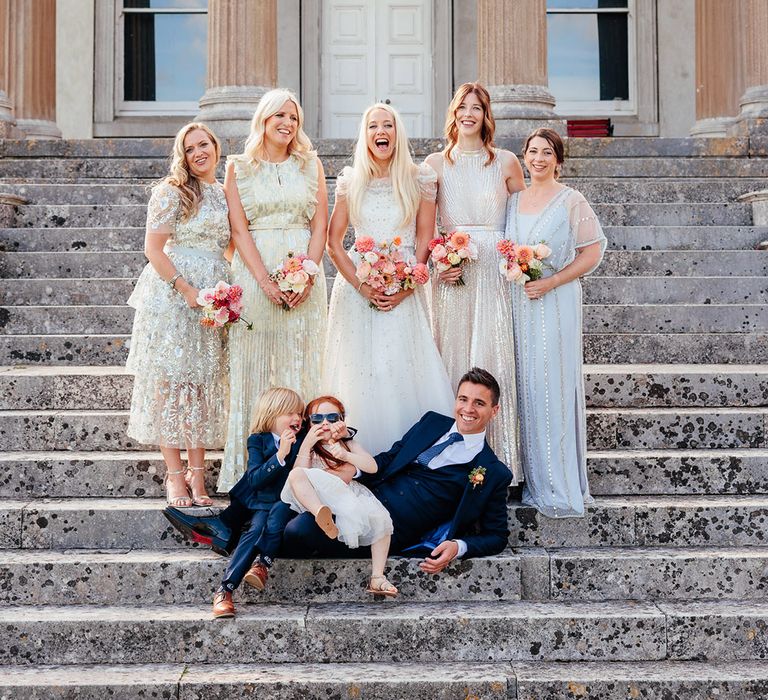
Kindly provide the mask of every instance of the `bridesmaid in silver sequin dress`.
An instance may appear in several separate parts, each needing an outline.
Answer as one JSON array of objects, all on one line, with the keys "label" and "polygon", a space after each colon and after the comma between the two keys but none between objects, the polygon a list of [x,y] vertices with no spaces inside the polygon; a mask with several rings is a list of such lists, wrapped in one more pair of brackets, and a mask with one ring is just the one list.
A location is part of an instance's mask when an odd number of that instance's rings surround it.
[{"label": "bridesmaid in silver sequin dress", "polygon": [[535,245],[544,242],[552,249],[542,279],[521,285],[509,284],[513,304],[518,378],[518,407],[520,418],[524,475],[523,501],[550,517],[583,516],[585,503],[591,502],[586,469],[586,420],[582,352],[582,295],[580,278],[598,267],[606,246],[606,239],[592,208],[580,193],[556,181],[564,156],[563,142],[557,133],[549,129],[537,129],[526,140],[522,156],[532,179],[529,188],[510,197],[506,236],[519,244]]},{"label": "bridesmaid in silver sequin dress", "polygon": [[[182,128],[175,140],[170,174],[153,189],[148,210],[144,251],[149,261],[127,303],[136,309],[127,368],[135,377],[127,435],[144,444],[159,445],[167,466],[168,504],[179,507],[211,504],[204,485],[204,449],[223,446],[228,392],[227,375],[226,331],[201,325],[197,299],[198,290],[229,279],[229,266],[224,256],[230,239],[227,205],[222,186],[214,179],[220,152],[218,140],[205,125],[193,123]],[[180,450],[187,449],[188,465],[185,482]]]},{"label": "bridesmaid in silver sequin dress", "polygon": [[[231,393],[226,445],[217,489],[227,492],[244,473],[247,463],[246,443],[257,397],[261,391],[272,386],[287,386],[303,397],[318,395],[322,366],[322,345],[326,330],[327,301],[322,262],[326,239],[327,215],[327,195],[322,165],[302,127],[304,115],[294,94],[278,88],[265,94],[257,107],[243,154],[229,157],[225,179],[225,189],[229,206],[233,240],[237,248],[232,264],[232,280],[243,287],[243,316],[255,325],[252,331],[247,330],[243,324],[236,324],[230,331],[230,375]],[[291,252],[309,255],[322,270],[302,294],[283,292],[268,276]]]},{"label": "bridesmaid in silver sequin dress", "polygon": [[[490,430],[489,441],[495,453],[513,472],[515,482],[522,479],[518,448],[518,421],[516,401],[512,307],[506,283],[499,273],[496,244],[504,235],[508,194],[524,188],[522,169],[514,153],[493,147],[494,125],[489,96],[484,87],[476,83],[468,83],[459,87],[447,111],[445,130],[447,144],[445,150],[429,155],[426,161],[438,174],[438,220],[442,234],[460,230],[468,233],[478,248],[478,259],[464,266],[463,271],[452,269],[438,275],[434,280],[433,332],[453,386],[468,369],[474,366],[482,367],[494,375],[501,386],[500,411]],[[455,284],[460,275],[466,284],[460,287]]]}]

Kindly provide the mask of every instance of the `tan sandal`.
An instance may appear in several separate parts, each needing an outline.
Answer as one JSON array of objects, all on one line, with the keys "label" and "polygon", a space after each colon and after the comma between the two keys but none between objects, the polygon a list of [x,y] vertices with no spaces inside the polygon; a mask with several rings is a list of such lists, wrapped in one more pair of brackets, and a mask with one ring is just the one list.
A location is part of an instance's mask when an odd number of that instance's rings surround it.
[{"label": "tan sandal", "polygon": [[375,596],[378,595],[382,595],[388,597],[396,597],[400,591],[384,576],[371,576],[366,592]]},{"label": "tan sandal", "polygon": [[[172,497],[170,494],[169,481],[169,476],[174,476],[184,474],[186,470],[182,469],[177,471],[168,471],[167,469],[164,479],[164,486],[166,489],[166,500],[168,505],[177,508],[187,508],[192,507],[193,501],[186,489],[184,495]],[[184,481],[186,484],[186,479]]]},{"label": "tan sandal", "polygon": [[192,495],[191,501],[194,506],[201,506],[208,507],[213,505],[213,501],[206,492],[204,485],[202,493],[196,492],[191,482],[192,482],[193,472],[200,471],[205,471],[205,467],[190,467],[188,466],[185,477],[185,481]]},{"label": "tan sandal", "polygon": [[333,519],[331,510],[328,506],[322,505],[315,516],[315,520],[317,524],[327,537],[331,539],[336,539],[338,536],[338,529]]}]

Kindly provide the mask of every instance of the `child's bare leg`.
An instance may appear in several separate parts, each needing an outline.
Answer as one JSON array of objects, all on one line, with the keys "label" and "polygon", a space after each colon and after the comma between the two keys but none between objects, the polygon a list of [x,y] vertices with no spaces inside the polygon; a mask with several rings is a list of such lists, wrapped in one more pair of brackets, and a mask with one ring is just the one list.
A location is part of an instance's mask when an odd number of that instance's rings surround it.
[{"label": "child's bare leg", "polygon": [[372,577],[383,576],[389,550],[390,542],[391,538],[389,534],[371,544],[372,566]]}]

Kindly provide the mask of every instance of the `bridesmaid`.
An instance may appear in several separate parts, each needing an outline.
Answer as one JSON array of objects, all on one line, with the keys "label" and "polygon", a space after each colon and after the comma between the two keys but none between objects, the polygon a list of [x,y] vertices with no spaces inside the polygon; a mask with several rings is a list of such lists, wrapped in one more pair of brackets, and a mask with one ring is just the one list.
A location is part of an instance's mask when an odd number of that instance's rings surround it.
[{"label": "bridesmaid", "polygon": [[255,325],[250,332],[243,324],[235,324],[230,333],[230,376],[231,392],[228,431],[218,490],[227,492],[244,473],[247,462],[246,441],[255,401],[261,391],[271,386],[287,386],[301,395],[318,395],[322,361],[316,342],[324,337],[326,328],[326,289],[322,270],[302,294],[282,292],[268,275],[290,252],[306,254],[320,266],[326,242],[327,196],[323,167],[303,129],[303,112],[295,95],[287,90],[277,89],[266,93],[258,104],[242,155],[229,156],[224,184],[236,251],[232,265],[232,282],[243,286],[243,316]]},{"label": "bridesmaid", "polygon": [[[219,448],[223,444],[226,424],[227,376],[226,333],[200,324],[197,300],[198,290],[229,279],[229,266],[223,255],[230,241],[227,204],[222,186],[214,179],[221,148],[217,139],[205,124],[189,123],[176,134],[169,175],[153,188],[148,208],[144,251],[149,261],[127,303],[136,310],[127,368],[135,377],[127,434],[141,443],[159,445],[166,464],[167,500],[171,506],[212,505],[204,484],[205,448]],[[181,449],[187,449],[188,466],[185,474],[181,460]]]},{"label": "bridesmaid", "polygon": [[[441,232],[449,234],[457,230],[467,232],[478,248],[478,259],[464,266],[443,272],[434,279],[433,332],[453,386],[469,367],[477,366],[486,369],[498,379],[501,389],[500,412],[489,431],[489,441],[494,452],[514,473],[513,483],[523,479],[518,453],[518,427],[516,401],[512,309],[506,283],[499,273],[496,244],[504,235],[508,194],[524,188],[522,169],[514,153],[494,147],[495,122],[491,110],[489,93],[478,83],[465,83],[458,88],[448,108],[445,126],[446,147],[443,151],[429,155],[425,161],[438,173],[438,209]],[[458,278],[463,277],[465,286],[456,286]]]},{"label": "bridesmaid", "polygon": [[555,131],[541,127],[527,137],[523,151],[524,162],[532,180],[529,188],[512,196],[509,203],[507,222],[507,237],[519,244],[534,245],[544,241],[553,251],[544,262],[551,266],[540,280],[510,286],[514,313],[518,387],[518,407],[520,419],[524,476],[523,501],[550,517],[582,516],[585,502],[591,502],[586,471],[586,422],[582,364],[582,296],[580,278],[594,270],[600,264],[606,245],[606,239],[593,210],[581,194],[557,181],[564,159],[563,141]]},{"label": "bridesmaid", "polygon": [[387,296],[355,278],[356,267],[360,262],[359,252],[345,250],[343,243],[349,222],[354,226],[356,239],[367,235],[378,241],[401,237],[403,250],[423,263],[426,259],[435,221],[435,172],[427,165],[416,166],[411,159],[407,137],[399,114],[389,105],[378,103],[368,108],[362,117],[352,167],[345,167],[337,179],[335,204],[329,228],[328,253],[338,270],[330,301],[323,387],[326,393],[344,398],[350,424],[359,429],[361,442],[372,455],[387,449],[430,409],[452,415],[453,391],[431,333],[426,289],[418,287]]}]

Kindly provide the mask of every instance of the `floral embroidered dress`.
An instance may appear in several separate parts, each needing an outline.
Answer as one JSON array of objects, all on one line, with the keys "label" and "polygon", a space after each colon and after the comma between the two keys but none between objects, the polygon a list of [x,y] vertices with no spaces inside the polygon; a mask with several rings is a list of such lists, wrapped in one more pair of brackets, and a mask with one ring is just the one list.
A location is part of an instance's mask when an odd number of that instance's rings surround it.
[{"label": "floral embroidered dress", "polygon": [[[325,277],[318,273],[309,297],[299,306],[288,311],[270,301],[236,252],[232,264],[232,281],[243,288],[243,318],[255,325],[250,332],[241,322],[230,328],[230,409],[224,458],[217,487],[219,491],[228,491],[244,473],[247,463],[246,443],[257,396],[262,390],[274,386],[293,388],[306,402],[318,395],[322,364],[322,350],[326,328],[327,301]],[[265,266],[269,272],[282,263],[289,252],[306,253],[310,239],[309,223],[315,213],[318,184],[316,163],[313,159],[303,168],[301,159],[293,155],[281,163],[260,162],[257,166],[242,154],[227,159],[233,163],[237,187],[253,239]]]},{"label": "floral embroidered dress", "polygon": [[[127,367],[135,376],[127,434],[141,443],[178,448],[197,447],[215,448],[224,445],[228,393],[226,331],[200,325],[200,310],[189,308],[184,298],[164,281],[148,263],[141,274],[127,303],[136,310]],[[202,184],[202,201],[198,211],[187,221],[182,220],[178,190],[164,183],[154,188],[148,205],[147,228],[149,234],[168,235],[165,251],[185,280],[196,288],[213,286],[217,281],[229,279],[229,266],[223,255],[230,238],[227,204],[221,184]]]},{"label": "floral embroidered dress", "polygon": [[[576,279],[545,294],[541,299],[529,300],[522,285],[509,284],[513,305],[517,367],[518,407],[520,423],[524,477],[523,501],[551,517],[581,516],[584,511],[584,504],[591,502],[586,469],[586,414],[583,378],[582,341],[582,292],[580,279]],[[510,198],[507,221],[507,237],[517,243],[534,245],[543,241],[552,248],[552,254],[544,261],[554,269],[545,268],[544,277],[550,276],[573,261],[579,248],[597,243],[604,252],[606,239],[594,212],[581,193],[565,187],[537,214],[520,214],[518,192]]]},{"label": "floral embroidered dress", "polygon": [[[331,294],[322,391],[337,397],[345,404],[347,423],[359,430],[357,439],[372,455],[388,449],[429,410],[452,416],[454,400],[450,382],[431,333],[427,288],[422,286],[390,312],[372,309],[362,295],[338,273]],[[379,241],[401,237],[403,249],[414,256],[415,240],[415,219],[400,227],[401,212],[395,199],[391,179],[374,179],[369,185],[362,200],[361,219],[355,226],[355,237],[370,236]],[[421,165],[418,176],[422,198],[435,200],[436,173],[429,166]],[[351,168],[345,168],[337,179],[336,198],[346,197]],[[360,263],[360,255],[352,249],[348,253],[356,266]]]}]

